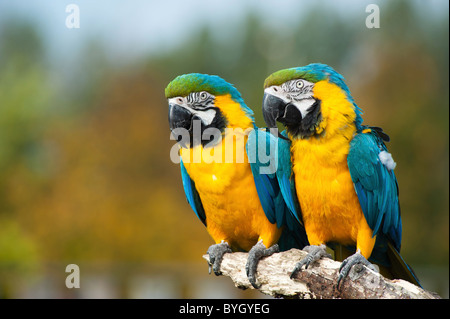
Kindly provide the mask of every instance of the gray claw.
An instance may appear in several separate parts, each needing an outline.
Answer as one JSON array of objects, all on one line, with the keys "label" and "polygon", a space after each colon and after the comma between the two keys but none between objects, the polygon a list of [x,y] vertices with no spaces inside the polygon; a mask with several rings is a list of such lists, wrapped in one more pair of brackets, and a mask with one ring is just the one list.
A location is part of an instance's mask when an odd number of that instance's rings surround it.
[{"label": "gray claw", "polygon": [[261,287],[256,282],[256,273],[257,267],[259,260],[263,258],[271,255],[275,253],[279,252],[279,246],[276,244],[268,248],[266,248],[262,241],[260,241],[253,246],[249,252],[249,254],[246,265],[246,273],[249,280],[252,285],[255,289],[259,289]]},{"label": "gray claw", "polygon": [[305,257],[299,262],[296,265],[290,276],[292,280],[300,270],[301,272],[301,270],[304,265],[306,270],[312,262],[319,260],[322,257],[326,257],[331,258],[331,255],[326,252],[326,245],[322,245],[318,246],[314,245],[310,245],[303,248],[303,250],[307,251],[308,255]]},{"label": "gray claw", "polygon": [[212,245],[208,248],[207,254],[209,255],[209,260],[208,264],[209,268],[209,274],[211,274],[211,269],[213,270],[216,276],[222,275],[221,274],[220,268],[224,253],[231,253],[232,251],[230,247],[227,242],[223,241],[222,242],[218,244]]},{"label": "gray claw", "polygon": [[378,271],[375,266],[368,261],[358,250],[356,253],[350,256],[343,261],[341,265],[339,270],[339,274],[337,282],[337,286],[338,290],[341,282],[341,281],[347,277],[352,267],[357,264],[361,264],[366,266],[370,269],[376,272],[378,272]]}]

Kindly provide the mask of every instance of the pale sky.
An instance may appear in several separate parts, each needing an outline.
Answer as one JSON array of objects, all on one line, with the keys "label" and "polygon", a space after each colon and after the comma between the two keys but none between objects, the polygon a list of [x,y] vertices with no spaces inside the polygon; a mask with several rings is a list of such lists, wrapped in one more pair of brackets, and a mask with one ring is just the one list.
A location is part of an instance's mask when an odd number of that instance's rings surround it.
[{"label": "pale sky", "polygon": [[[231,0],[226,1],[212,0],[196,0],[184,1],[180,0],[154,1],[137,0],[131,1],[109,0],[0,0],[0,24],[9,17],[16,19],[26,18],[34,23],[39,31],[43,33],[46,47],[53,58],[62,59],[75,53],[82,48],[86,40],[93,39],[103,42],[110,53],[126,58],[132,58],[146,54],[157,53],[174,47],[187,36],[205,24],[211,28],[215,36],[234,36],[249,12],[262,17],[263,22],[274,27],[286,27],[287,22],[298,21],[312,4],[321,4],[325,7],[335,9],[337,14],[350,18],[356,14],[366,15],[365,9],[368,4],[375,3],[382,7],[386,0],[330,0],[310,1],[288,0],[249,0],[245,1]],[[448,14],[448,0],[415,0],[416,6],[425,14],[440,15]],[[68,29],[64,23],[67,17],[66,6],[72,3],[78,5],[80,12],[80,29]]]}]

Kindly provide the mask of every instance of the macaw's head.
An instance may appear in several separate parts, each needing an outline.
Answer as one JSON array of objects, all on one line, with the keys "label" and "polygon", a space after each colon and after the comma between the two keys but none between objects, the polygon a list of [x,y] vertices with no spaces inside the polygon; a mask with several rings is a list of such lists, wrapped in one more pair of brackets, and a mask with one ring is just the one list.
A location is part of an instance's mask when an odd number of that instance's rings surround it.
[{"label": "macaw's head", "polygon": [[[215,131],[222,135],[226,128],[241,128],[244,130],[254,125],[253,111],[246,106],[239,92],[235,87],[218,76],[196,73],[177,76],[165,89],[165,94],[169,104],[169,122],[172,132],[177,129],[183,129],[189,131],[190,139],[189,148],[200,144],[204,146],[212,140]],[[205,131],[214,133],[204,134]],[[180,143],[185,147],[188,145]]]},{"label": "macaw's head", "polygon": [[290,138],[299,138],[303,139],[335,134],[342,128],[353,124],[359,131],[362,122],[361,111],[354,102],[342,76],[329,66],[324,64],[313,63],[306,66],[281,70],[274,73],[266,79],[264,85],[263,114],[266,124],[270,127],[276,127],[276,120],[284,125]]}]

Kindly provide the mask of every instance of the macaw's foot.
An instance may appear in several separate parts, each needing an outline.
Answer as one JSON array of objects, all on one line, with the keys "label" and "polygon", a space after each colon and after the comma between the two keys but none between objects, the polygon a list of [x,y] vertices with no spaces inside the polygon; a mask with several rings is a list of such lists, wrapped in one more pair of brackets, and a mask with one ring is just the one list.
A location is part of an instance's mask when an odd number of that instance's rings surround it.
[{"label": "macaw's foot", "polygon": [[269,248],[266,248],[261,239],[259,242],[252,247],[249,253],[246,265],[246,273],[249,280],[252,285],[255,289],[259,289],[260,285],[256,284],[256,273],[257,267],[259,260],[263,258],[271,255],[277,252],[279,252],[279,248],[277,244],[274,245]]},{"label": "macaw's foot", "polygon": [[326,250],[326,245],[321,245],[317,246],[315,245],[312,245],[308,246],[304,246],[303,250],[308,252],[308,255],[305,257],[299,262],[298,262],[290,276],[292,280],[298,272],[302,269],[303,265],[305,265],[305,269],[307,269],[311,263],[318,260],[322,257],[326,257],[330,258],[332,257]]},{"label": "macaw's foot", "polygon": [[378,273],[378,269],[372,264],[361,254],[359,250],[356,253],[350,256],[343,261],[341,265],[339,270],[339,274],[337,282],[337,288],[339,289],[340,282],[347,277],[352,267],[357,264],[361,264],[366,266],[370,269]]},{"label": "macaw's foot", "polygon": [[211,269],[213,270],[216,276],[217,276],[221,275],[220,268],[224,253],[231,253],[232,251],[230,247],[227,242],[223,241],[222,242],[218,244],[212,245],[208,248],[207,254],[209,255],[209,260],[208,264],[209,268],[209,274],[211,274]]}]

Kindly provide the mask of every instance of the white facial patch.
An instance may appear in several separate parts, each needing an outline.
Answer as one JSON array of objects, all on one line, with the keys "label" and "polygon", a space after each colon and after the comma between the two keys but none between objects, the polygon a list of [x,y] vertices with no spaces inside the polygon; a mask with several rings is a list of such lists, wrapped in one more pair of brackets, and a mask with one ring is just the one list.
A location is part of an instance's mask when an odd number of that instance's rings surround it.
[{"label": "white facial patch", "polygon": [[210,125],[212,122],[216,114],[216,111],[213,109],[209,109],[202,111],[189,109],[193,114],[198,116],[205,125]]},{"label": "white facial patch", "polygon": [[217,112],[213,109],[199,110],[194,109],[189,106],[186,98],[184,97],[174,97],[176,98],[172,98],[168,99],[169,104],[176,104],[186,109],[191,113],[194,115],[198,116],[205,125],[210,125],[212,122]]},{"label": "white facial patch", "polygon": [[302,118],[306,118],[305,117],[308,113],[308,109],[315,103],[315,99],[311,98],[307,98],[309,99],[303,99],[299,101],[293,102],[290,103],[294,105],[295,105],[300,112],[302,116]]},{"label": "white facial patch", "polygon": [[379,153],[379,158],[382,164],[389,170],[394,170],[397,164],[396,163],[393,159],[392,155],[386,151],[385,152],[384,150]]}]

